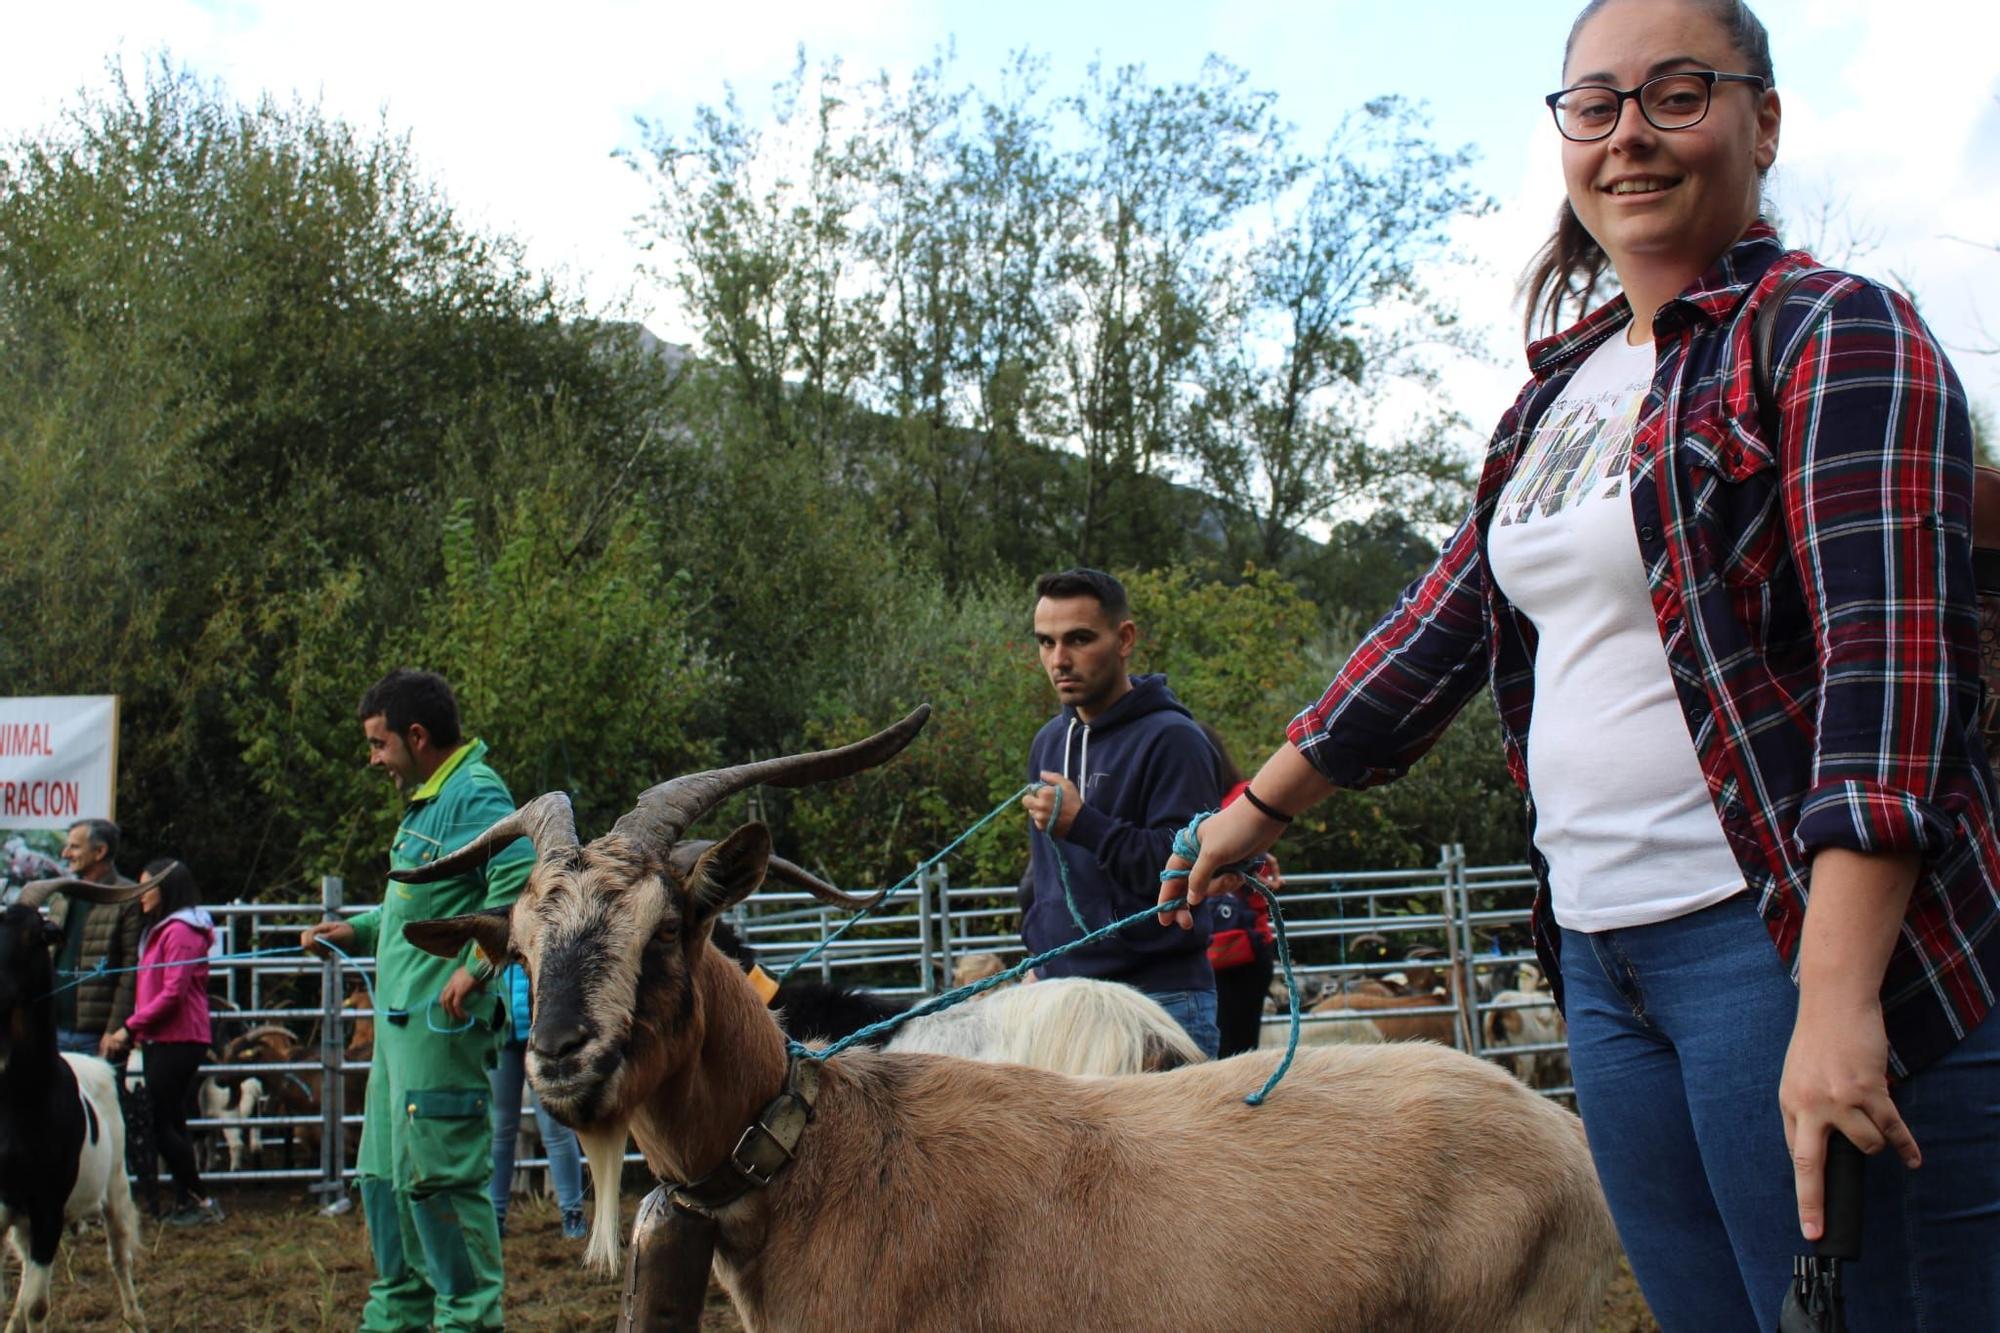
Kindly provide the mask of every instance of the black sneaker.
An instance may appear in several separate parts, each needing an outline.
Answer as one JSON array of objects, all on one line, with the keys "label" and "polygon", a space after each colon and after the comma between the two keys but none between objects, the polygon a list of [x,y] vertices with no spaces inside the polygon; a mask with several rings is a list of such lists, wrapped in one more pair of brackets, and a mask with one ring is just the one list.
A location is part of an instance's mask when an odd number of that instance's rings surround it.
[{"label": "black sneaker", "polygon": [[588,1237],[588,1227],[581,1207],[563,1210],[562,1215],[562,1235],[567,1240],[582,1240]]},{"label": "black sneaker", "polygon": [[164,1220],[168,1226],[193,1226],[214,1224],[223,1221],[224,1214],[219,1204],[212,1199],[188,1203],[178,1208]]}]

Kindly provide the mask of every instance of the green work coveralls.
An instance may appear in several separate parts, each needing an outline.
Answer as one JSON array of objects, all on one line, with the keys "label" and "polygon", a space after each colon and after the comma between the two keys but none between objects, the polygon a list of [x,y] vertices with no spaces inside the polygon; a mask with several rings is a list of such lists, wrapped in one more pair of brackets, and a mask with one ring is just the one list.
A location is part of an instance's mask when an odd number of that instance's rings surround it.
[{"label": "green work coveralls", "polygon": [[[430,884],[388,883],[381,906],[351,919],[358,949],[375,954],[376,1033],[358,1161],[359,1186],[377,1273],[359,1327],[367,1331],[502,1329],[503,1270],[496,1219],[487,1188],[492,1169],[489,1070],[495,1063],[506,1012],[496,995],[476,994],[467,1001],[472,1026],[463,1031],[436,1003],[447,980],[470,955],[446,960],[419,950],[403,937],[405,922],[462,914],[513,902],[533,866],[533,850],[525,838],[506,847],[481,870]],[[476,739],[460,748],[413,794],[390,851],[392,869],[417,867],[459,848],[516,807],[504,782],[484,761],[487,746]]]}]

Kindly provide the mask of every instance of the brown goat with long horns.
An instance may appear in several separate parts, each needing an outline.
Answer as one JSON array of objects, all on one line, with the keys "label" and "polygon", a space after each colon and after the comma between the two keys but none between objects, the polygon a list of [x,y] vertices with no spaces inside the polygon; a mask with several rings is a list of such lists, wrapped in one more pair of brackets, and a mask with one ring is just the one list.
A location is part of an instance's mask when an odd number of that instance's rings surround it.
[{"label": "brown goat with long horns", "polygon": [[[406,926],[414,943],[453,955],[472,939],[489,955],[525,963],[537,1003],[527,1069],[545,1105],[584,1137],[600,1192],[591,1258],[616,1264],[617,1166],[628,1129],[661,1179],[683,1183],[675,1205],[710,1229],[716,1269],[749,1329],[1159,1328],[1590,1329],[1617,1245],[1577,1119],[1479,1060],[1425,1045],[1306,1050],[1265,1106],[1243,1104],[1279,1058],[1275,1051],[1138,1078],[1082,1078],[930,1055],[853,1052],[821,1064],[797,1057],[739,967],[709,944],[712,923],[761,884],[772,849],[764,826],[750,823],[677,865],[680,833],[725,797],[757,782],[799,787],[879,765],[912,740],[929,712],[922,708],[891,729],[850,747],[681,777],[649,790],[606,836],[580,847],[566,797],[541,796],[455,855],[399,878],[457,874],[520,835],[534,839],[539,865],[513,908]],[[1211,1265],[1187,1262],[1214,1239],[1269,1231],[1288,1238],[1261,1259],[1254,1283],[1217,1283]]]}]

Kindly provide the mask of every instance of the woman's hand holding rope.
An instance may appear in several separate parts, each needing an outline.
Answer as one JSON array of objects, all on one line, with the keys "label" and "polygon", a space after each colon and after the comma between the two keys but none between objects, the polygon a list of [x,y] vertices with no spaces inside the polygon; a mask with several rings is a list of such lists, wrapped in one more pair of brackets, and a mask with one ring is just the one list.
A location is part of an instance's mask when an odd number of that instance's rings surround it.
[{"label": "woman's hand holding rope", "polygon": [[[1240,799],[1205,821],[1195,835],[1200,854],[1192,858],[1176,853],[1165,863],[1159,900],[1161,921],[1192,929],[1193,919],[1190,909],[1215,893],[1242,891],[1244,879],[1230,868],[1259,858],[1279,840],[1291,817],[1329,795],[1335,789],[1289,741],[1272,754],[1248,785],[1258,800]],[[1185,896],[1185,906],[1176,902]]]},{"label": "woman's hand holding rope", "polygon": [[1192,908],[1213,894],[1236,891],[1242,887],[1242,876],[1229,868],[1259,857],[1277,841],[1285,826],[1267,818],[1247,802],[1239,801],[1201,821],[1199,827],[1189,830],[1200,851],[1192,861],[1177,851],[1166,861],[1159,893],[1162,923],[1177,923],[1184,929],[1193,928]]}]

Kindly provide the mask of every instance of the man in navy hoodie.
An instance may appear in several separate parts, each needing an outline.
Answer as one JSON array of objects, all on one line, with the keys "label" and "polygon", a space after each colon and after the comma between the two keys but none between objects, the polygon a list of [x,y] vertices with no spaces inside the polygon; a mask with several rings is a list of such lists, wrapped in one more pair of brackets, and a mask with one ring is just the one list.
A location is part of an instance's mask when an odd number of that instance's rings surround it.
[{"label": "man in navy hoodie", "polygon": [[[1030,863],[1020,885],[1023,941],[1031,954],[1049,950],[1158,901],[1158,870],[1169,854],[1174,834],[1196,814],[1220,806],[1219,758],[1193,718],[1167,687],[1165,675],[1130,676],[1127,665],[1138,634],[1123,585],[1101,570],[1074,569],[1043,576],[1035,586],[1034,638],[1062,708],[1037,734],[1030,749],[1028,776],[1048,785],[1022,798],[1037,832],[1030,834]],[[1218,1047],[1213,973],[1205,955],[1210,926],[1203,905],[1190,932],[1147,918],[1104,940],[1043,965],[1042,977],[1087,976],[1127,983],[1161,1003],[1211,1057]],[[1066,865],[1080,928],[1064,893],[1057,857]]]}]

